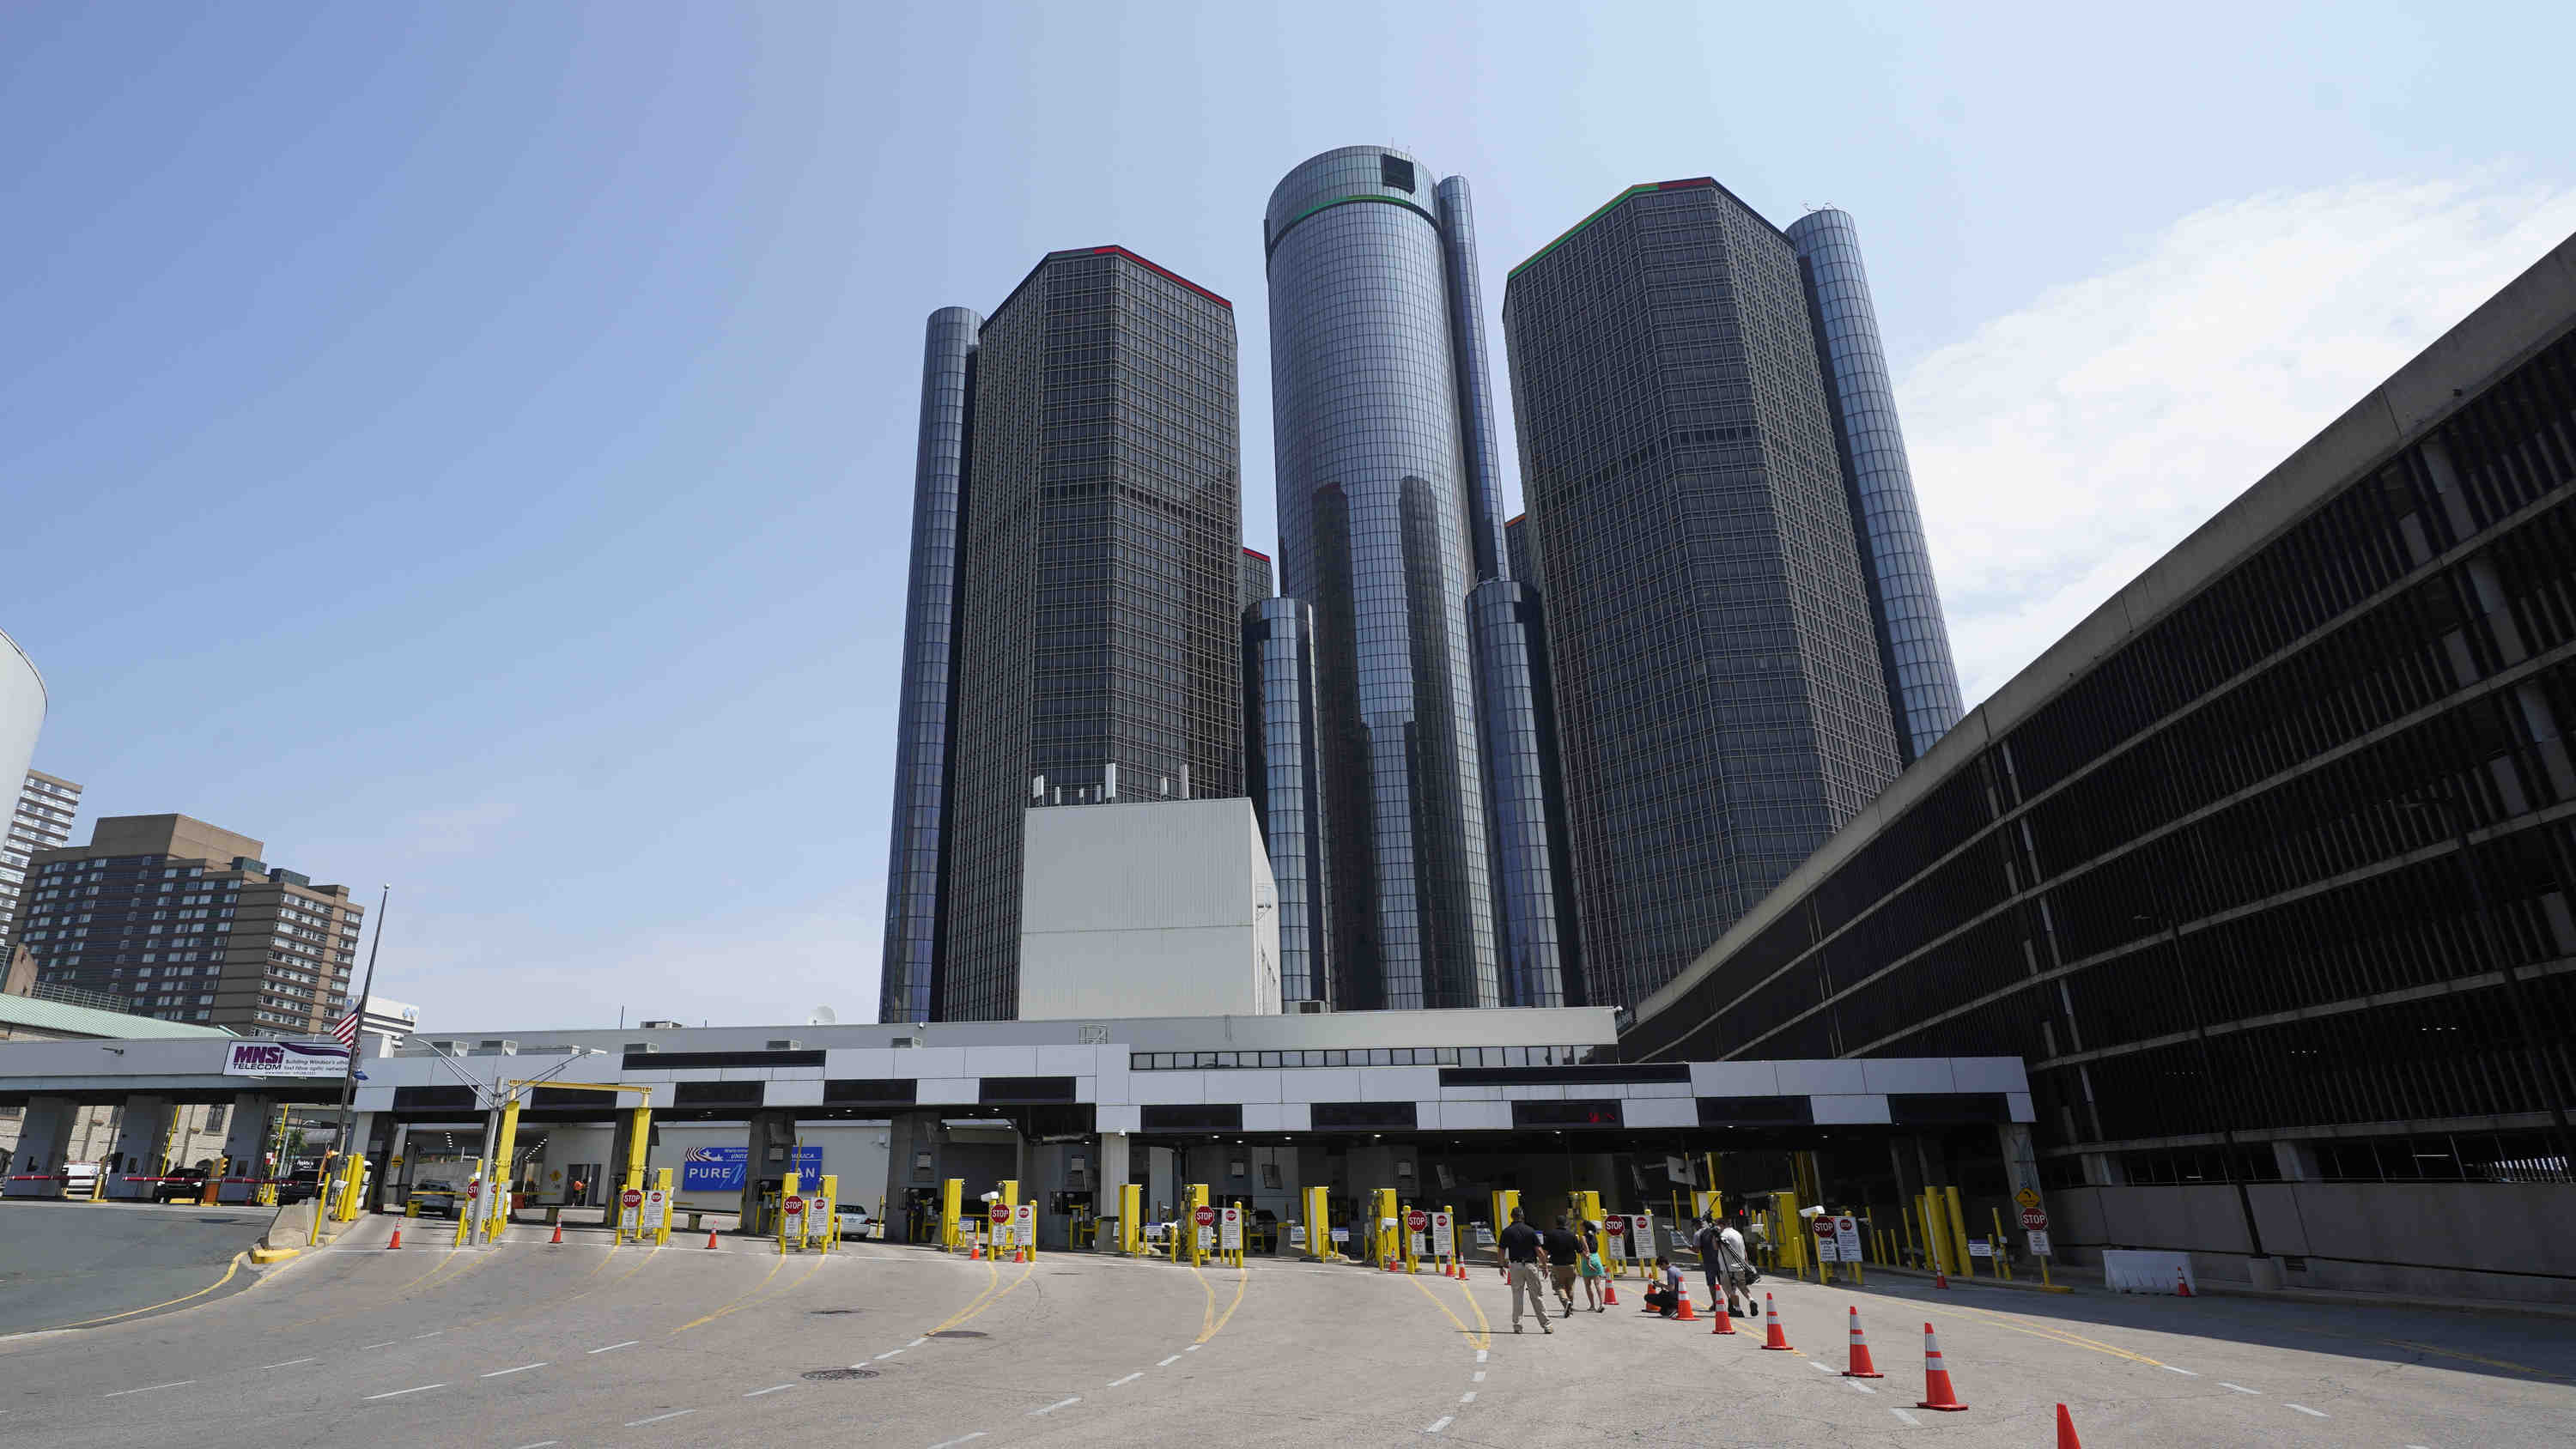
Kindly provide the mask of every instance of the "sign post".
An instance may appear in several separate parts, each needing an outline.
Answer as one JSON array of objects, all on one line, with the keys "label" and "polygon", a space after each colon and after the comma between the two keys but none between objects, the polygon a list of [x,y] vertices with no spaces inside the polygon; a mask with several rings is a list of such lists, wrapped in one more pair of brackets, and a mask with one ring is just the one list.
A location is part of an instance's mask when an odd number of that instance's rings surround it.
[{"label": "sign post", "polygon": [[2025,1189],[2015,1200],[2021,1202],[2020,1221],[2026,1233],[2029,1251],[2039,1262],[2044,1287],[2050,1285],[2049,1262],[2051,1247],[2049,1233],[2050,1217],[2038,1201],[2038,1194]]},{"label": "sign post", "polygon": [[1215,1228],[1219,1218],[1219,1209],[1202,1202],[1193,1209],[1192,1220],[1194,1236],[1192,1258],[1193,1263],[1203,1260],[1215,1245]]},{"label": "sign post", "polygon": [[805,1232],[806,1201],[802,1193],[800,1174],[792,1169],[782,1175],[780,1198],[779,1232],[780,1254],[784,1255],[791,1241],[801,1248]]},{"label": "sign post", "polygon": [[620,1190],[618,1224],[613,1241],[620,1247],[630,1241],[640,1242],[644,1236],[643,1221],[643,1207],[645,1196],[641,1188],[630,1187]]},{"label": "sign post", "polygon": [[1835,1221],[1831,1215],[1820,1213],[1808,1220],[1818,1267],[1818,1283],[1827,1283],[1832,1280],[1831,1265],[1839,1260],[1839,1243],[1835,1228]]},{"label": "sign post", "polygon": [[1405,1213],[1405,1237],[1404,1266],[1407,1273],[1418,1272],[1419,1260],[1427,1250],[1427,1241],[1430,1225],[1430,1215],[1422,1209],[1414,1208]]},{"label": "sign post", "polygon": [[1431,1250],[1436,1261],[1445,1261],[1451,1270],[1459,1271],[1464,1268],[1458,1257],[1455,1229],[1454,1208],[1444,1208],[1431,1214]]},{"label": "sign post", "polygon": [[1837,1251],[1841,1261],[1850,1264],[1855,1284],[1866,1286],[1862,1269],[1863,1255],[1858,1218],[1852,1215],[1846,1214],[1832,1218],[1835,1229]]},{"label": "sign post", "polygon": [[1243,1210],[1239,1205],[1227,1205],[1219,1210],[1218,1229],[1218,1250],[1220,1255],[1230,1260],[1231,1267],[1243,1268],[1244,1235]]},{"label": "sign post", "polygon": [[1033,1200],[1011,1204],[1012,1234],[1015,1248],[1028,1254],[1029,1261],[1034,1262],[1036,1253],[1036,1202]]}]

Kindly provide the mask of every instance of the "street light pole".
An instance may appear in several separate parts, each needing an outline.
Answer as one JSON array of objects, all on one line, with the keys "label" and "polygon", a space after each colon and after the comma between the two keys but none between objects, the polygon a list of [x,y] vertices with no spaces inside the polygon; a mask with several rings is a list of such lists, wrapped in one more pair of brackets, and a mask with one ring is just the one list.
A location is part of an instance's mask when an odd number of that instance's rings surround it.
[{"label": "street light pole", "polygon": [[2576,1176],[2576,1131],[2572,1131],[2564,1094],[2546,1052],[2533,1033],[2534,1014],[2526,1001],[2519,969],[2505,949],[2472,847],[2469,814],[2463,802],[2444,796],[2430,796],[2420,800],[2396,800],[2397,808],[2437,813],[2452,830],[2456,852],[2477,919],[2481,945],[2492,960],[2505,987],[2509,1011],[2515,1021],[2520,1044],[2529,1061],[2552,1118],[2562,1175]]},{"label": "street light pole", "polygon": [[[351,1131],[354,1088],[357,1075],[358,1042],[364,1035],[364,1016],[372,990],[372,982],[381,945],[390,888],[389,882],[382,887],[376,927],[360,992],[355,1004],[357,1023],[348,1047],[334,1149],[344,1173],[349,1170],[349,1136]],[[327,1195],[331,1174],[326,1170],[319,1175],[319,1189]]]}]

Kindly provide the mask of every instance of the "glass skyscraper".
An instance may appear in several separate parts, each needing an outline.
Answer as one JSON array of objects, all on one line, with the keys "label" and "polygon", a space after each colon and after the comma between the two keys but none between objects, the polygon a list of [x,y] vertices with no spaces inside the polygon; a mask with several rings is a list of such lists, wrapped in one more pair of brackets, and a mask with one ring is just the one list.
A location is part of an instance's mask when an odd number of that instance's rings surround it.
[{"label": "glass skyscraper", "polygon": [[1901,760],[1909,765],[1961,719],[1963,703],[1929,557],[1878,326],[1851,216],[1827,207],[1801,217],[1785,231],[1798,254],[1822,374],[1832,405],[1838,444]]},{"label": "glass skyscraper", "polygon": [[[1461,177],[1435,183],[1417,159],[1395,148],[1348,147],[1321,154],[1294,168],[1274,190],[1263,221],[1270,304],[1282,595],[1312,606],[1335,1000],[1343,1008],[1484,1007],[1515,999],[1561,1000],[1560,921],[1542,820],[1529,829],[1533,803],[1544,798],[1535,749],[1501,752],[1508,787],[1492,790],[1479,683],[1515,695],[1527,669],[1480,668],[1469,594],[1504,570],[1490,377],[1482,331],[1470,197]],[[1514,647],[1518,630],[1498,627],[1486,636],[1496,650]],[[1506,984],[1505,958],[1521,981]]]},{"label": "glass skyscraper", "polygon": [[1533,555],[1540,569],[1587,974],[1594,1003],[1634,1006],[1677,973],[1882,789],[1898,770],[1899,754],[1838,435],[1795,242],[1711,179],[1639,186],[1621,194],[1510,273],[1504,310]]},{"label": "glass skyscraper", "polygon": [[883,1020],[1008,1019],[1016,1014],[1024,811],[1040,804],[1242,795],[1241,534],[1235,331],[1229,302],[1121,248],[1051,252],[980,326],[961,308],[933,314],[925,388],[897,786]]},{"label": "glass skyscraper", "polygon": [[1262,597],[1249,604],[1242,615],[1246,785],[1263,834],[1275,884],[1279,907],[1281,996],[1284,1002],[1333,1002],[1335,983],[1331,965],[1330,904],[1323,798],[1324,763],[1320,757],[1317,721],[1313,609],[1294,597]]}]

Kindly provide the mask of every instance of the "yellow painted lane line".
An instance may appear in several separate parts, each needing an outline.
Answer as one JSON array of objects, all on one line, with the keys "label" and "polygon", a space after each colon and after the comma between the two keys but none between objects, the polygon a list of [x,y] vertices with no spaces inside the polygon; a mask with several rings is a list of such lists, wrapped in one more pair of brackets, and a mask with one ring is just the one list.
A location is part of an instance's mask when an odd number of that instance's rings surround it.
[{"label": "yellow painted lane line", "polygon": [[1490,1347],[1490,1331],[1489,1326],[1480,1341],[1478,1330],[1473,1329],[1434,1294],[1430,1288],[1416,1277],[1408,1275],[1407,1280],[1446,1318],[1476,1347]]},{"label": "yellow painted lane line", "polygon": [[[977,1296],[980,1301],[970,1302],[969,1306],[928,1332],[932,1334],[945,1331],[970,1320],[993,1307],[1033,1277],[1035,1265],[1033,1261],[1024,1266],[1021,1274],[998,1292],[992,1292],[989,1284],[985,1294]],[[998,1281],[998,1270],[994,1269],[995,1276]]]},{"label": "yellow painted lane line", "polygon": [[2151,1357],[2070,1333],[2017,1322],[2007,1316],[1961,1305],[1940,1305],[1943,1314],[1963,1314],[2013,1331],[2152,1366],[2163,1367],[2163,1361]]},{"label": "yellow painted lane line", "polygon": [[1244,1300],[1250,1277],[1249,1270],[1238,1269],[1238,1285],[1235,1295],[1223,1314],[1216,1319],[1212,1327],[1207,1327],[1196,1341],[1204,1344],[1223,1330]]},{"label": "yellow painted lane line", "polygon": [[1201,1286],[1205,1297],[1202,1322],[1197,1341],[1204,1342],[1212,1334],[1216,1316],[1216,1302],[1213,1286],[1199,1267],[1194,1264],[1188,1267]]},{"label": "yellow painted lane line", "polygon": [[1492,1336],[1490,1322],[1472,1292],[1472,1287],[1469,1281],[1462,1279],[1458,1281],[1459,1290],[1473,1312],[1478,1326],[1475,1347],[1490,1350]]},{"label": "yellow painted lane line", "polygon": [[987,1262],[988,1283],[972,1297],[964,1308],[926,1333],[934,1333],[944,1331],[960,1322],[973,1311],[977,1311],[988,1295],[992,1294],[999,1286],[998,1268]]},{"label": "yellow painted lane line", "polygon": [[63,1325],[54,1330],[30,1330],[35,1331],[56,1331],[104,1324],[188,1302],[213,1292],[233,1279],[247,1257],[246,1253],[235,1255],[222,1275],[213,1283],[191,1293],[145,1307]]},{"label": "yellow painted lane line", "polygon": [[729,1314],[758,1296],[785,1266],[787,1259],[782,1255],[775,1259],[771,1269],[753,1289],[741,1295],[717,1310],[671,1330],[672,1334],[684,1332]]}]

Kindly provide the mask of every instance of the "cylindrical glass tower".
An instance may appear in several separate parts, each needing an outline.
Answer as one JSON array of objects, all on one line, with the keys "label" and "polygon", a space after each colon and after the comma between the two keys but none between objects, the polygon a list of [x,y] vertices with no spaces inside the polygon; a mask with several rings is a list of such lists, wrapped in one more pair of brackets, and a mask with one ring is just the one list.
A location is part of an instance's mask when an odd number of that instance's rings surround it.
[{"label": "cylindrical glass tower", "polygon": [[1298,598],[1279,596],[1257,600],[1244,610],[1245,781],[1262,829],[1275,882],[1279,910],[1281,995],[1284,1002],[1332,1001],[1329,894],[1321,761],[1317,736],[1313,610]]},{"label": "cylindrical glass tower", "polygon": [[1553,719],[1549,707],[1546,655],[1539,597],[1533,586],[1497,577],[1480,583],[1469,598],[1476,647],[1492,829],[1492,857],[1500,921],[1502,1003],[1511,1006],[1584,1005],[1582,971]]},{"label": "cylindrical glass tower", "polygon": [[931,313],[926,330],[907,607],[900,683],[879,1020],[908,1022],[937,1020],[936,989],[943,896],[947,758],[952,738],[953,660],[958,604],[960,520],[969,461],[973,364],[983,318],[971,309],[950,306]]},{"label": "cylindrical glass tower", "polygon": [[1808,213],[1785,230],[1798,255],[1822,368],[1831,396],[1853,514],[1902,763],[1918,758],[1963,717],[1961,696],[1894,401],[1887,362],[1851,216],[1830,208]]},{"label": "cylindrical glass tower", "polygon": [[1315,610],[1320,728],[1326,757],[1335,997],[1345,1008],[1475,1007],[1500,1003],[1466,601],[1475,577],[1439,202],[1425,169],[1400,150],[1357,146],[1324,153],[1294,168],[1274,191],[1265,215],[1282,593],[1307,600]]}]

